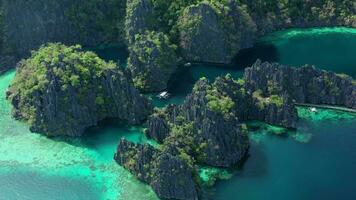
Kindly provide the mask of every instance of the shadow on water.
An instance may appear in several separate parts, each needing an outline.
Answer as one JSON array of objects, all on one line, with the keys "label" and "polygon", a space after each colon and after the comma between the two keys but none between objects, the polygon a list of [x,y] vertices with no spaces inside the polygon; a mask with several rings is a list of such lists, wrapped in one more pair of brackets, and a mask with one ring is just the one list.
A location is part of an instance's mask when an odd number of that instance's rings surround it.
[{"label": "shadow on water", "polygon": [[257,59],[261,59],[263,61],[277,62],[279,59],[278,55],[278,51],[274,45],[261,42],[255,44],[254,47],[242,50],[234,57],[231,64],[201,63],[192,63],[192,65],[188,67],[184,66],[180,66],[171,79],[168,84],[168,91],[175,95],[184,95],[184,96],[190,92],[195,82],[201,78],[201,77],[205,77],[212,81],[218,76],[222,76],[228,73],[232,74],[234,78],[241,78],[243,73],[243,69],[252,65]]},{"label": "shadow on water", "polygon": [[232,61],[233,65],[239,68],[245,68],[250,66],[255,63],[256,60],[259,59],[263,61],[274,62],[278,62],[279,60],[278,50],[273,44],[269,44],[262,42],[260,42],[255,44],[252,48],[244,49],[240,50],[236,56],[234,57]]},{"label": "shadow on water", "polygon": [[126,46],[112,45],[110,46],[99,47],[91,48],[86,48],[84,49],[92,51],[94,52],[101,58],[107,61],[112,61],[117,62],[121,65],[127,66],[127,58],[129,57],[129,53],[127,48]]},{"label": "shadow on water", "polygon": [[117,144],[122,136],[123,138],[124,133],[129,133],[134,131],[130,130],[132,127],[126,122],[122,120],[116,119],[106,119],[99,122],[98,121],[98,125],[90,127],[85,131],[81,137],[77,137],[61,136],[51,138],[52,140],[64,142],[74,146],[90,148],[96,148],[96,144],[100,141],[100,145],[105,145],[109,143],[113,143]]}]

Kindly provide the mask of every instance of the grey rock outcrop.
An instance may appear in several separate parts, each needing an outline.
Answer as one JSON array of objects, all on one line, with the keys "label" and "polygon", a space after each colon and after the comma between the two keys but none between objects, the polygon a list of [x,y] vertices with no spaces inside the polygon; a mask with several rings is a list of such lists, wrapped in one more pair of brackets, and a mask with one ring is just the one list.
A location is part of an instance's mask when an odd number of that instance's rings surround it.
[{"label": "grey rock outcrop", "polygon": [[203,151],[205,155],[203,162],[211,166],[226,167],[230,167],[238,163],[247,153],[249,146],[248,138],[241,128],[237,118],[234,114],[228,113],[222,113],[214,111],[209,108],[209,100],[207,97],[207,92],[210,86],[206,80],[202,80],[197,82],[192,93],[186,99],[181,108],[180,116],[182,116],[189,122],[193,122],[193,126],[196,131],[199,138],[199,144],[204,143],[206,146]]},{"label": "grey rock outcrop", "polygon": [[[68,47],[58,44],[54,44],[42,48],[29,59],[20,62],[15,79],[8,91],[8,97],[14,106],[13,111],[15,117],[26,120],[29,124],[32,131],[42,133],[51,136],[59,135],[80,136],[86,128],[94,126],[100,121],[107,118],[118,118],[124,120],[132,124],[137,124],[143,122],[151,112],[152,108],[147,99],[141,95],[138,90],[134,88],[131,79],[113,63],[107,63],[97,58],[95,54],[82,52],[75,47]],[[48,54],[48,57],[57,56],[58,59],[50,64],[44,64],[42,54]],[[91,61],[92,65],[82,63],[84,57]],[[40,63],[34,62],[40,59]]]},{"label": "grey rock outcrop", "polygon": [[355,109],[356,107],[356,85],[354,80],[350,77],[346,75],[342,75],[315,68],[315,67],[307,65],[299,68],[285,66],[275,63],[270,63],[258,61],[252,67],[245,70],[244,78],[246,82],[246,86],[249,91],[261,90],[263,94],[270,94],[274,93],[281,94],[285,93],[298,103],[325,104],[343,106]]},{"label": "grey rock outcrop", "polygon": [[176,69],[178,65],[177,63],[178,59],[175,51],[177,46],[171,44],[169,40],[168,36],[163,33],[159,32],[151,31],[153,32],[147,31],[142,34],[136,34],[134,43],[129,47],[130,55],[128,62],[128,67],[132,74],[133,80],[135,87],[142,91],[147,92],[161,91],[167,88],[167,84],[171,76]]},{"label": "grey rock outcrop", "polygon": [[221,25],[222,22],[215,10],[210,4],[204,2],[186,8],[183,13],[178,22],[178,25],[180,33],[180,48],[183,56],[186,60],[191,61],[218,63],[229,63],[233,55],[229,46],[230,45],[227,34]]},{"label": "grey rock outcrop", "polygon": [[235,105],[234,108],[235,115],[237,116],[240,121],[251,120],[259,120],[271,124],[281,126],[288,128],[295,128],[297,120],[297,113],[294,104],[293,100],[286,94],[276,95],[265,95],[260,91],[258,89],[254,90],[248,90],[245,83],[245,80],[241,79],[237,80],[233,80],[231,76],[226,76],[224,77],[218,77],[213,84],[213,87],[221,93],[226,94],[232,99]]},{"label": "grey rock outcrop", "polygon": [[155,14],[151,0],[127,0],[127,5],[125,21],[126,37],[128,44],[132,44],[135,40],[136,33],[137,34],[141,34],[145,32],[146,31],[153,31],[157,27]]},{"label": "grey rock outcrop", "polygon": [[163,110],[165,117],[157,117],[153,116],[149,121],[148,133],[154,136],[158,134],[161,136],[160,141],[165,136],[167,139],[167,129],[164,130],[164,134],[160,133],[162,124],[169,124],[175,126],[182,126],[192,123],[193,139],[194,144],[201,144],[200,155],[192,155],[194,156],[198,156],[199,161],[208,165],[220,167],[230,167],[238,163],[247,153],[249,146],[248,138],[246,134],[242,129],[237,119],[232,110],[231,113],[223,113],[209,109],[208,91],[211,87],[207,80],[199,80],[196,84],[192,93],[186,99],[183,105],[177,107],[171,106]]},{"label": "grey rock outcrop", "polygon": [[117,163],[121,165],[132,173],[143,182],[150,184],[152,188],[161,199],[190,200],[198,200],[198,186],[195,181],[193,172],[186,162],[181,159],[177,155],[173,155],[167,152],[164,153],[148,145],[134,144],[123,139],[119,144],[114,158]]},{"label": "grey rock outcrop", "polygon": [[122,166],[133,174],[140,180],[147,183],[150,183],[153,177],[152,175],[153,161],[159,152],[153,147],[149,145],[143,145],[135,144],[124,139],[122,139],[118,145],[117,150],[115,154],[114,159],[118,164]]},{"label": "grey rock outcrop", "polygon": [[[1,13],[1,21],[0,28],[2,36],[1,39],[2,46],[0,54],[4,56],[12,56],[15,61],[10,63],[12,68],[16,66],[13,64],[30,55],[30,51],[38,49],[42,45],[49,42],[60,42],[68,45],[79,44],[86,46],[95,46],[108,43],[118,43],[123,44],[125,35],[122,32],[124,25],[125,10],[126,0],[103,1],[57,0],[52,0],[48,1],[40,0],[3,0],[0,5]],[[104,23],[112,23],[109,27]]]},{"label": "grey rock outcrop", "polygon": [[160,198],[165,199],[191,200],[198,200],[198,191],[197,184],[194,179],[193,173],[189,168],[186,162],[185,162],[177,156],[174,156],[170,154],[163,154],[156,159],[157,167],[152,171],[155,175],[151,183],[153,190],[157,193]]},{"label": "grey rock outcrop", "polygon": [[148,120],[148,128],[146,133],[149,137],[154,139],[160,143],[163,143],[164,139],[169,136],[170,129],[168,124],[166,120],[163,116],[159,116],[161,115],[154,113],[156,114],[151,115]]}]

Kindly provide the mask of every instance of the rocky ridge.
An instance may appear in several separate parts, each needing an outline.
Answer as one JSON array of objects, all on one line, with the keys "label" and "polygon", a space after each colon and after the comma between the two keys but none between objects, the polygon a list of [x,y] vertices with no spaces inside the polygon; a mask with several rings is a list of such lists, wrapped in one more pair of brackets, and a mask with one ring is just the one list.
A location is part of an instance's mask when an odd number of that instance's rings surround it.
[{"label": "rocky ridge", "polygon": [[135,144],[124,139],[119,142],[117,152],[114,158],[118,164],[122,165],[142,181],[149,184],[156,193],[161,199],[195,200],[198,200],[198,186],[196,182],[194,173],[196,173],[182,158],[169,152],[162,152],[162,150],[156,149],[149,145]]},{"label": "rocky ridge", "polygon": [[[200,198],[201,193],[199,181],[190,177],[196,173],[197,164],[219,167],[231,167],[241,162],[248,151],[249,145],[246,126],[242,122],[249,120],[257,120],[287,128],[295,128],[298,118],[296,110],[296,103],[332,104],[353,108],[356,101],[355,92],[355,80],[345,75],[339,75],[309,66],[298,68],[289,67],[274,63],[263,63],[258,60],[252,67],[246,68],[244,78],[235,80],[229,75],[218,77],[212,84],[204,77],[196,83],[191,93],[186,98],[182,105],[170,105],[161,110],[156,110],[154,114],[149,117],[148,123],[147,135],[161,143],[156,155],[165,155],[166,159],[165,166],[173,169],[177,161],[171,158],[175,156],[187,164],[184,168],[190,169],[191,173],[184,173],[180,176],[185,183],[194,189],[194,193],[189,192],[184,197],[180,195],[181,187],[171,187],[176,184],[176,178],[165,179],[165,182],[157,181],[153,184],[155,178],[144,181],[149,183],[153,186],[159,197],[171,199],[191,199]],[[116,160],[126,154],[120,142],[116,156]],[[123,164],[124,167],[136,174],[141,172],[134,167]],[[150,165],[149,169],[155,169],[155,176],[166,172],[153,167],[158,165]],[[309,90],[316,87],[317,91]],[[157,158],[151,158],[157,162]],[[161,189],[157,189],[158,184]]]},{"label": "rocky ridge", "polygon": [[121,70],[112,62],[107,63],[99,58],[92,52],[83,52],[79,46],[66,47],[60,44],[50,44],[43,47],[38,51],[33,53],[30,58],[19,63],[17,73],[14,80],[8,90],[7,96],[13,105],[13,114],[15,118],[25,120],[29,123],[31,131],[43,133],[49,136],[62,135],[77,136],[81,135],[86,128],[96,125],[98,121],[108,118],[117,118],[128,121],[128,123],[138,124],[144,121],[150,113],[152,109],[147,99],[142,96],[133,86],[132,82],[128,74]]},{"label": "rocky ridge", "polygon": [[136,34],[134,43],[129,47],[130,55],[128,62],[128,68],[131,72],[133,80],[135,87],[142,91],[147,92],[161,91],[167,88],[167,84],[172,74],[176,70],[177,66],[178,59],[176,53],[176,46],[171,44],[169,40],[168,36],[163,33],[159,32],[152,31],[152,32],[147,31],[141,34]]},{"label": "rocky ridge", "polygon": [[355,81],[350,76],[342,74],[338,74],[328,71],[318,69],[310,65],[306,65],[299,68],[284,66],[276,63],[272,63],[257,61],[253,66],[245,70],[244,79],[246,83],[246,87],[248,91],[260,90],[264,94],[268,95],[275,94],[286,94],[292,98],[297,103],[324,104],[341,106],[356,109],[356,86]]}]

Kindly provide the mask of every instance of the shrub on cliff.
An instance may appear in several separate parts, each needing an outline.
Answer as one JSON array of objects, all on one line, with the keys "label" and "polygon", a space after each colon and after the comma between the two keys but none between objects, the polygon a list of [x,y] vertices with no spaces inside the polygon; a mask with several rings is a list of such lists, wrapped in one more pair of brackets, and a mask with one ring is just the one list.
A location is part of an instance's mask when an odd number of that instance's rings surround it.
[{"label": "shrub on cliff", "polygon": [[65,11],[65,15],[68,19],[80,33],[87,37],[93,35],[93,31],[96,32],[100,31],[104,34],[103,38],[105,42],[123,42],[122,40],[124,37],[124,24],[126,4],[126,0],[87,0],[83,1],[72,1]]},{"label": "shrub on cliff", "polygon": [[128,66],[132,73],[135,86],[141,90],[146,91],[159,91],[164,89],[167,87],[167,83],[171,75],[176,69],[177,65],[176,46],[170,43],[168,36],[160,32],[147,31],[143,34],[137,34],[135,37],[135,42],[131,45],[129,49],[130,53],[130,57],[128,61]]},{"label": "shrub on cliff", "polygon": [[127,120],[132,123],[139,123],[150,113],[150,107],[145,99],[139,95],[138,91],[133,88],[131,81],[127,79],[124,73],[112,62],[106,62],[93,53],[82,51],[81,46],[74,46],[68,47],[58,43],[56,44],[49,44],[32,53],[30,58],[19,63],[17,74],[8,91],[8,97],[14,106],[14,117],[26,120],[29,124],[32,131],[43,133],[50,135],[65,135],[78,136],[88,127],[95,125],[98,121],[109,117],[113,117]]}]

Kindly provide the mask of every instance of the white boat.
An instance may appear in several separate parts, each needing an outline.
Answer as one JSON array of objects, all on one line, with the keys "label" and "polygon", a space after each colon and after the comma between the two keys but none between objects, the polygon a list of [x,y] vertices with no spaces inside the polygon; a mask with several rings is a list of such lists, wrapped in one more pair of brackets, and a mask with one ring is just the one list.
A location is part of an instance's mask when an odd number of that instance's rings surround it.
[{"label": "white boat", "polygon": [[158,95],[156,96],[160,99],[167,99],[171,96],[170,95],[167,91],[164,91],[162,92]]},{"label": "white boat", "polygon": [[184,66],[187,67],[191,67],[193,65],[189,62],[187,63],[185,63]]},{"label": "white boat", "polygon": [[312,112],[317,112],[317,109],[314,107],[312,107],[308,109]]}]

